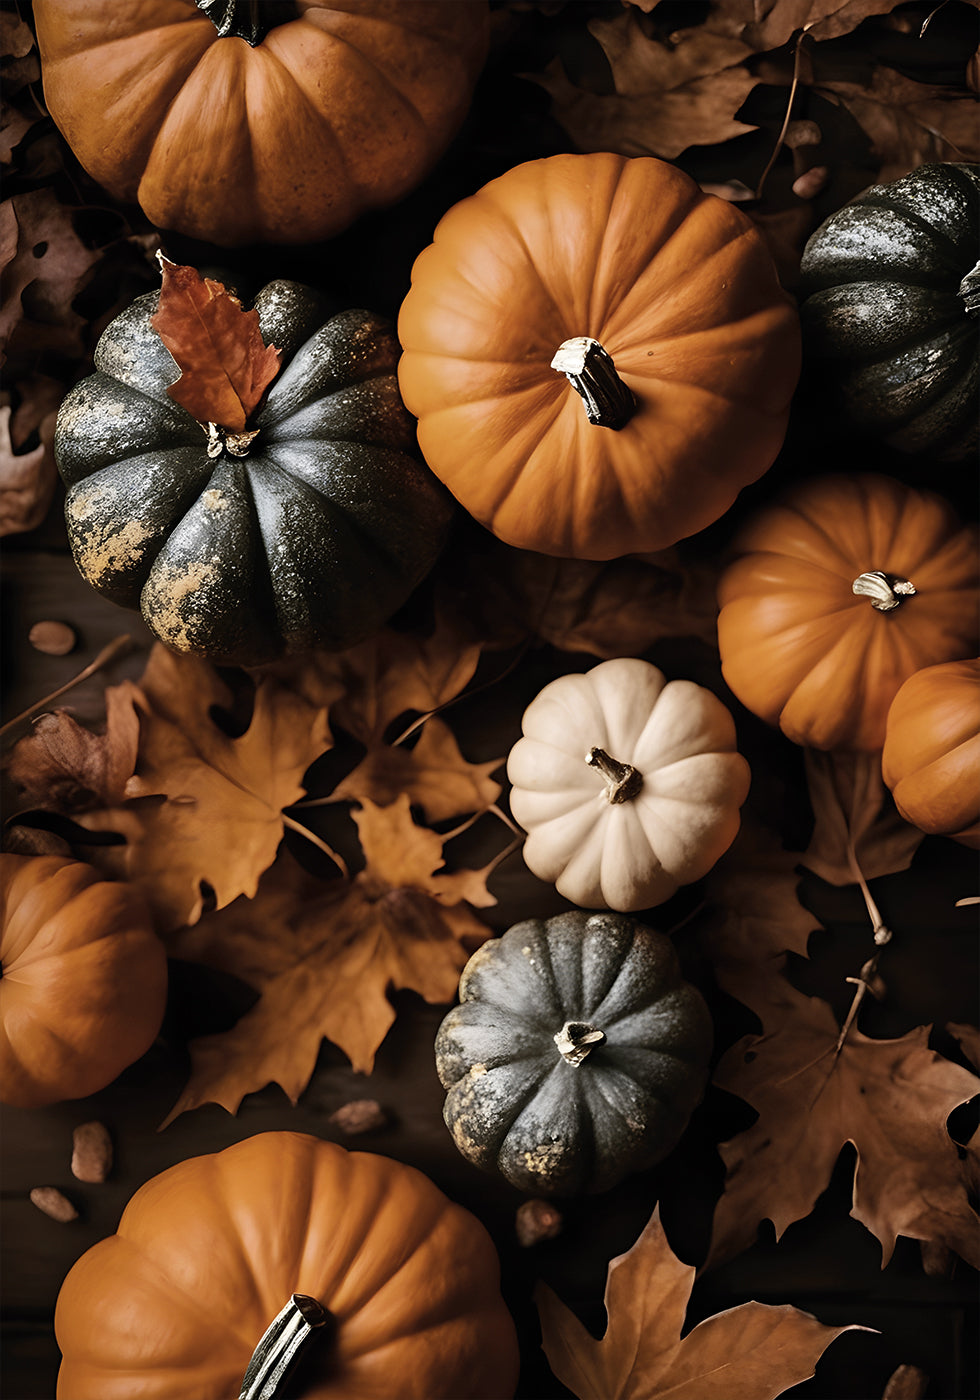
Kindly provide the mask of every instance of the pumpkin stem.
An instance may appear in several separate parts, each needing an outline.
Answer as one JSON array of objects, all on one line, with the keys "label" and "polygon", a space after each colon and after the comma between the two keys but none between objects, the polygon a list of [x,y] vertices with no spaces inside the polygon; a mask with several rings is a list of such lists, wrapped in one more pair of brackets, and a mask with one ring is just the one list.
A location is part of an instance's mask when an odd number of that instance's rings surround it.
[{"label": "pumpkin stem", "polygon": [[961,281],[958,291],[965,304],[966,311],[970,314],[980,314],[980,260],[975,266]]},{"label": "pumpkin stem", "polygon": [[258,429],[236,432],[232,432],[210,421],[205,430],[208,436],[207,453],[210,460],[221,456],[223,451],[234,457],[241,458],[248,456],[253,441],[258,434]]},{"label": "pumpkin stem", "polygon": [[599,747],[593,746],[585,756],[585,762],[597,770],[606,781],[605,799],[611,803],[619,804],[632,799],[637,795],[643,784],[643,775],[631,764],[623,764],[612,757]]},{"label": "pumpkin stem", "polygon": [[914,585],[907,579],[881,571],[870,571],[861,574],[852,584],[852,594],[871,597],[873,608],[883,612],[889,612],[898,607],[906,597],[915,595],[917,591]]},{"label": "pumpkin stem", "polygon": [[604,1043],[606,1039],[604,1032],[588,1023],[577,1021],[568,1021],[553,1037],[555,1043],[564,1060],[574,1066],[578,1066],[586,1057],[594,1046]]},{"label": "pumpkin stem", "polygon": [[236,37],[244,39],[251,47],[259,46],[270,30],[296,17],[297,11],[295,4],[287,4],[282,0],[196,0],[197,7],[211,20],[221,37]]},{"label": "pumpkin stem", "polygon": [[253,1353],[242,1382],[239,1400],[273,1400],[284,1393],[284,1383],[312,1337],[332,1319],[332,1315],[315,1299],[307,1295],[295,1293],[266,1330]]},{"label": "pumpkin stem", "polygon": [[581,397],[590,423],[617,430],[625,426],[635,411],[636,401],[631,391],[619,377],[612,359],[600,343],[592,337],[583,336],[567,340],[560,345],[551,363],[551,368],[563,373]]}]

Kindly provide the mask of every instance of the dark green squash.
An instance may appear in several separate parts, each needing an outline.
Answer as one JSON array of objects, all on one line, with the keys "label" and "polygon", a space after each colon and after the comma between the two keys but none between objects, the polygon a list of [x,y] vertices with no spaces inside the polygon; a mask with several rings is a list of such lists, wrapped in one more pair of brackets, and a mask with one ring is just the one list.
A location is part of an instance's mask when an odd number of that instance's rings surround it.
[{"label": "dark green squash", "polygon": [[414,421],[401,403],[395,372],[399,350],[391,325],[367,311],[347,311],[331,316],[315,291],[281,280],[267,285],[254,300],[265,342],[282,350],[282,368],[250,427],[258,430],[244,457],[232,455],[226,444],[211,458],[206,430],[166,394],[179,372],[150,322],[159,300],[154,292],[140,298],[106,328],[95,351],[96,372],[69,392],[58,415],[54,451],[67,491],[66,516],[75,561],[84,577],[107,598],[140,610],[154,634],[173,648],[229,664],[253,665],[314,647],[343,650],[373,633],[400,606],[432,565],[444,541],[452,510],[450,498],[415,453]]},{"label": "dark green squash", "polygon": [[445,1017],[436,1039],[436,1066],[447,1095],[444,1116],[462,1155],[479,1166],[499,1170],[511,1184],[527,1192],[564,1196],[607,1190],[630,1173],[652,1166],[674,1148],[704,1090],[713,1034],[710,1016],[699,991],[683,979],[672,943],[663,935],[623,915],[575,911],[544,920],[525,921],[482,946],[467,963],[460,980],[460,1004]]},{"label": "dark green squash", "polygon": [[809,239],[802,259],[800,291],[805,356],[812,375],[822,376],[834,400],[828,407],[845,415],[848,424],[905,452],[927,452],[947,460],[970,455],[977,443],[978,341],[980,301],[980,170],[967,164],[926,165],[889,184],[874,186],[828,219]]}]

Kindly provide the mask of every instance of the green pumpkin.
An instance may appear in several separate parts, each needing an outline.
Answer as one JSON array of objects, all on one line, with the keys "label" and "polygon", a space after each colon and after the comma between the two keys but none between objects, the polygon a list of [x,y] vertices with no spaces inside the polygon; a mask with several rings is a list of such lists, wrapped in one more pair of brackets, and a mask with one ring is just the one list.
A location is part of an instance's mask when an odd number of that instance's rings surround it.
[{"label": "green pumpkin", "polygon": [[805,355],[811,375],[822,376],[832,398],[831,408],[857,430],[907,452],[926,452],[947,460],[971,455],[977,443],[978,315],[980,308],[980,169],[966,164],[924,165],[892,183],[872,187],[827,220],[808,241],[801,264],[801,313]]},{"label": "green pumpkin", "polygon": [[156,292],[140,298],[106,328],[95,351],[96,372],[75,386],[58,411],[55,456],[67,488],[66,517],[74,557],[81,573],[98,591],[123,606],[138,607],[155,636],[173,648],[228,664],[253,665],[316,647],[344,649],[372,634],[405,600],[433,563],[444,541],[452,511],[450,498],[415,453],[414,421],[401,403],[395,371],[399,350],[391,325],[369,312],[352,310],[331,316],[315,291],[281,280],[266,286],[254,300],[264,340],[282,350],[282,367],[250,428],[258,429],[244,456],[233,455],[225,443],[210,457],[208,431],[166,394],[179,374],[173,360],[149,321],[158,304]]},{"label": "green pumpkin", "polygon": [[534,1194],[569,1196],[609,1189],[630,1173],[653,1166],[675,1147],[704,1091],[713,1033],[710,1016],[699,991],[683,979],[672,943],[663,935],[623,915],[577,911],[520,923],[482,946],[467,963],[459,985],[460,1004],[445,1017],[436,1039],[436,1066],[447,1095],[444,1117],[463,1156],[481,1167],[499,1170],[512,1185]]}]

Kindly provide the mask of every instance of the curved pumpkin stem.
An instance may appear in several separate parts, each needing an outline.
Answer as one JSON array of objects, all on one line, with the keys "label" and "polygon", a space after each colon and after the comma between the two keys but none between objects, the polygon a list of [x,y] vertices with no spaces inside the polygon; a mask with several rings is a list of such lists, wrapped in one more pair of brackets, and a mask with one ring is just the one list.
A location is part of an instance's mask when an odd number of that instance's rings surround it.
[{"label": "curved pumpkin stem", "polygon": [[962,280],[958,289],[959,295],[963,299],[967,313],[975,315],[980,314],[980,260],[976,265]]},{"label": "curved pumpkin stem", "polygon": [[567,340],[560,345],[551,362],[551,368],[563,373],[581,397],[590,424],[620,430],[629,421],[636,409],[636,401],[630,389],[619,377],[612,359],[601,344],[592,337],[582,336]]},{"label": "curved pumpkin stem", "polygon": [[597,770],[606,781],[605,799],[611,803],[618,804],[633,799],[643,786],[643,776],[632,764],[619,762],[597,746],[593,746],[585,756],[585,762]]},{"label": "curved pumpkin stem", "polygon": [[251,47],[258,47],[271,29],[297,17],[296,5],[286,3],[282,0],[194,0],[198,8],[211,20],[221,37],[235,37],[244,39]]},{"label": "curved pumpkin stem", "polygon": [[577,1021],[569,1021],[552,1037],[561,1055],[566,1062],[578,1067],[594,1047],[606,1041],[605,1033],[589,1023]]},{"label": "curved pumpkin stem", "polygon": [[262,1336],[247,1367],[242,1383],[239,1400],[274,1400],[283,1394],[286,1381],[312,1338],[332,1320],[331,1313],[312,1297],[298,1293],[293,1295]]},{"label": "curved pumpkin stem", "polygon": [[858,576],[852,584],[852,594],[871,597],[873,608],[883,612],[891,611],[898,607],[907,597],[914,596],[917,591],[914,585],[907,579],[880,571],[869,571]]}]

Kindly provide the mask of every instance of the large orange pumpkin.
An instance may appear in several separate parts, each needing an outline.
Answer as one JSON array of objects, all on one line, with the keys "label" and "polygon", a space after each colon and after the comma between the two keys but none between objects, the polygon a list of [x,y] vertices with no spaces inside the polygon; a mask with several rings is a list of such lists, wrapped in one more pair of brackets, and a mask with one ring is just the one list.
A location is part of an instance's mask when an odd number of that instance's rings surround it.
[{"label": "large orange pumpkin", "polygon": [[720,578],[718,636],[724,678],[742,704],[800,744],[819,749],[875,751],[883,746],[888,709],[902,683],[921,667],[976,654],[978,641],[978,551],[974,530],[964,528],[947,502],[931,492],[915,490],[882,475],[820,477],[804,483],[750,521],[735,542],[737,557]]},{"label": "large orange pumpkin", "polygon": [[517,166],[447,212],[415,264],[397,326],[404,353],[398,370],[402,396],[419,421],[419,443],[430,466],[474,517],[510,544],[563,557],[603,559],[666,547],[717,520],[744,487],[768,470],[782,442],[800,357],[797,313],[781,289],[764,243],[745,216],[663,161],[602,153],[557,156]]},{"label": "large orange pumpkin", "polygon": [[72,1268],[59,1293],[54,1328],[63,1357],[56,1394],[63,1400],[224,1400],[237,1396],[255,1347],[294,1294],[300,1296],[305,1314],[328,1314],[326,1325],[311,1335],[290,1395],[317,1400],[498,1400],[513,1395],[519,1366],[515,1330],[499,1291],[499,1265],[492,1242],[477,1219],[447,1199],[419,1170],[291,1131],[257,1135],[218,1153],[185,1160],[140,1187],[123,1212],[116,1234],[93,1246]]},{"label": "large orange pumpkin", "polygon": [[92,866],[59,857],[0,854],[0,964],[0,1100],[17,1107],[36,1107],[89,1095],[105,1087],[149,1048],[160,1028],[166,1004],[167,964],[163,943],[154,935],[148,906],[130,886],[105,881]]},{"label": "large orange pumpkin", "polygon": [[485,54],[488,28],[486,0],[307,0],[259,5],[247,0],[35,0],[34,12],[47,108],[84,167],[118,199],[137,201],[156,225],[228,247],[258,241],[304,243],[336,234],[365,210],[386,206],[409,192],[435,163],[462,119]]},{"label": "large orange pumpkin", "polygon": [[883,776],[903,817],[926,833],[952,836],[970,847],[980,848],[980,658],[937,665],[918,671],[903,684],[889,709],[882,759]]}]

